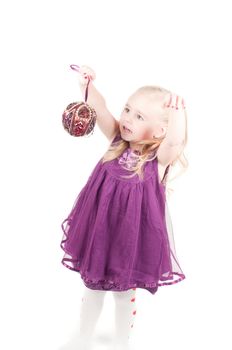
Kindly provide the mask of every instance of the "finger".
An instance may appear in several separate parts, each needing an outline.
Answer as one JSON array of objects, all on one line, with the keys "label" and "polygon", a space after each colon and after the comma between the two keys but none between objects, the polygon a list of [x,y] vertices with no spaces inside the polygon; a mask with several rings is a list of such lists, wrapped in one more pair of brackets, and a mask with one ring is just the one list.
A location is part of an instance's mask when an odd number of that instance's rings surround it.
[{"label": "finger", "polygon": [[[179,97],[180,96],[176,95],[176,102],[175,109],[179,110],[178,109],[178,103]],[[173,107],[174,109],[174,106]]]},{"label": "finger", "polygon": [[80,68],[80,73],[84,75],[87,75],[89,71],[87,68],[82,66],[81,70]]},{"label": "finger", "polygon": [[169,107],[170,107],[170,106],[172,102],[172,94],[170,93],[169,101],[166,106]]},{"label": "finger", "polygon": [[89,75],[85,72],[84,71],[83,76],[85,80],[89,79]]},{"label": "finger", "polygon": [[182,106],[181,103],[182,105],[182,98],[179,96],[175,94],[174,97],[174,102],[172,106],[170,107],[177,109],[175,110],[179,110]]},{"label": "finger", "polygon": [[179,109],[185,109],[185,105],[184,100],[182,97],[178,96],[177,95],[176,107],[177,111]]},{"label": "finger", "polygon": [[183,109],[186,109],[185,102],[183,98],[182,99],[182,105]]},{"label": "finger", "polygon": [[172,93],[171,92],[170,97],[167,107],[174,108],[178,109],[178,96],[176,94]]}]

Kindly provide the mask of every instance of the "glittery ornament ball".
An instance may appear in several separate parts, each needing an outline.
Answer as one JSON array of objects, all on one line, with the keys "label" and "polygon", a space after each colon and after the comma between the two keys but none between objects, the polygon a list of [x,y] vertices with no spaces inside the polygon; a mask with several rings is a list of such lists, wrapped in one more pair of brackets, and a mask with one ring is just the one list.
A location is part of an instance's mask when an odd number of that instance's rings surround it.
[{"label": "glittery ornament ball", "polygon": [[93,133],[94,128],[96,123],[97,116],[95,110],[88,105],[87,103],[83,102],[73,102],[68,105],[64,111],[62,115],[62,123],[64,128],[70,135],[78,137],[81,136],[87,135]]}]

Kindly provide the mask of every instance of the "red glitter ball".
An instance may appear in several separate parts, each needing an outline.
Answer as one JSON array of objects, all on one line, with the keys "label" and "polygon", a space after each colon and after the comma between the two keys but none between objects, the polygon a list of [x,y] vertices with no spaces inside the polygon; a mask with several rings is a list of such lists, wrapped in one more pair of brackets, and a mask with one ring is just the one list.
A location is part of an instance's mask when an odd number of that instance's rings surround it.
[{"label": "red glitter ball", "polygon": [[94,128],[96,123],[97,116],[95,110],[88,105],[87,103],[83,102],[73,102],[68,105],[62,115],[62,123],[65,130],[71,135],[77,137],[87,135],[93,133]]}]

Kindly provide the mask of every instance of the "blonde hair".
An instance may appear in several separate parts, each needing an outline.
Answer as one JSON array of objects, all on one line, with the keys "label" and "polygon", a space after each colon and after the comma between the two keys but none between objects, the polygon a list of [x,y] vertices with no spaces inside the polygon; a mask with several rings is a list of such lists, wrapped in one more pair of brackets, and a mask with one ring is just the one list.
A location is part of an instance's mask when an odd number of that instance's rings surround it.
[{"label": "blonde hair", "polygon": [[[131,167],[130,169],[126,168],[128,170],[133,172],[133,174],[126,176],[126,175],[121,177],[130,178],[137,174],[141,180],[143,177],[143,168],[146,162],[154,160],[156,157],[156,153],[165,136],[161,137],[152,139],[146,139],[136,143],[139,145],[142,145],[142,150],[141,155],[138,155],[138,160],[137,164]],[[186,170],[188,166],[188,162],[184,154],[184,149],[187,143],[187,117],[186,110],[184,110],[185,116],[185,121],[186,125],[184,143],[183,141],[181,151],[168,167],[169,172],[165,173],[163,179],[161,179],[163,184],[165,184],[166,191],[169,195],[173,189],[167,186],[170,182],[174,180],[175,178]],[[162,109],[162,102],[167,95],[170,94],[170,91],[159,86],[143,86],[136,90],[134,94],[145,94],[150,98],[154,99],[154,103],[157,103],[157,96],[161,97],[160,102],[160,106]],[[129,142],[124,140],[119,140],[111,145],[104,155],[102,159],[103,163],[114,159],[120,156],[129,146]],[[182,165],[182,170],[175,176],[169,180],[171,166],[174,167],[178,162]],[[163,125],[167,126],[168,122],[168,118],[167,113],[163,112],[159,116],[158,122]]]}]

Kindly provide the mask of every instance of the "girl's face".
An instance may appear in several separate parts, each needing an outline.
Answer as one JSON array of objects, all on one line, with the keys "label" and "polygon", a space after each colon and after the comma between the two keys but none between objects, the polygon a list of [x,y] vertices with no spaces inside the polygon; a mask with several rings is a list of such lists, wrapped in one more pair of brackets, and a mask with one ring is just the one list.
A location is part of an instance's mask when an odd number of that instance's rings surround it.
[{"label": "girl's face", "polygon": [[145,95],[140,93],[134,93],[128,100],[121,114],[119,122],[119,126],[122,138],[127,141],[133,143],[147,139],[153,139],[153,136],[160,137],[165,133],[166,129],[159,122],[159,117],[161,113],[163,113],[161,102],[161,97],[157,95],[157,102]]}]

